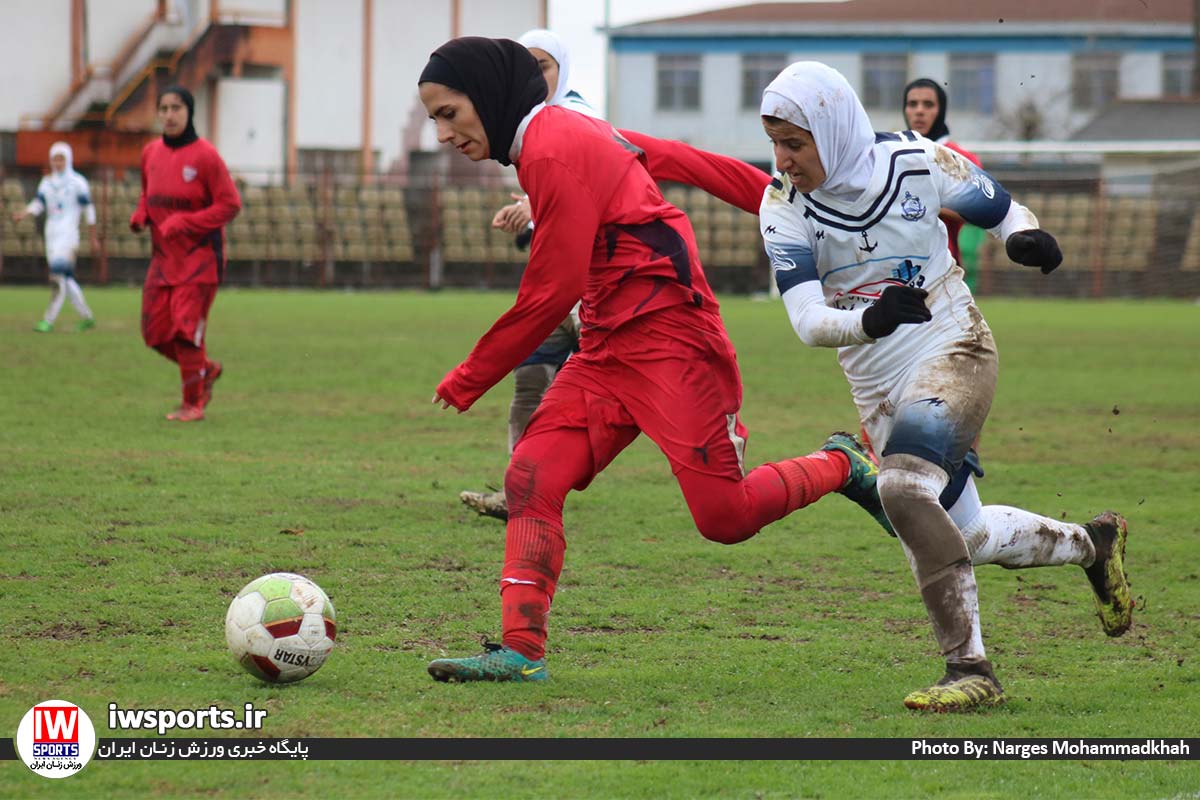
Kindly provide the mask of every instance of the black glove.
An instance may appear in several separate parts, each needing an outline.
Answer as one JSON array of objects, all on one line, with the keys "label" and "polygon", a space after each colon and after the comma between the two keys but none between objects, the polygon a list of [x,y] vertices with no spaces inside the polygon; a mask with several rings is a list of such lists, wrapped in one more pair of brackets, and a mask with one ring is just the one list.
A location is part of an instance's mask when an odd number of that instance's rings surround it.
[{"label": "black glove", "polygon": [[864,331],[871,339],[878,339],[890,335],[902,324],[917,324],[930,321],[932,316],[924,301],[928,294],[925,290],[907,286],[893,286],[886,288],[875,303],[864,311],[862,321]]},{"label": "black glove", "polygon": [[1040,229],[1018,231],[1011,235],[1006,242],[1006,252],[1010,260],[1021,265],[1040,268],[1043,274],[1049,274],[1061,264],[1063,258],[1058,243],[1052,235]]}]

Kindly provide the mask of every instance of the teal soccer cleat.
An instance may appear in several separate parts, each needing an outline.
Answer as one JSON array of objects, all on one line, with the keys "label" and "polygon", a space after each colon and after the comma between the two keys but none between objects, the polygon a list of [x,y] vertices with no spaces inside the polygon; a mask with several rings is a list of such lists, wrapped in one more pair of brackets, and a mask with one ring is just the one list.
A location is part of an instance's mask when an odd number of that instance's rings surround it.
[{"label": "teal soccer cleat", "polygon": [[879,523],[889,535],[896,536],[895,532],[883,509],[877,489],[878,466],[872,455],[853,434],[842,432],[834,432],[820,449],[824,451],[839,451],[846,455],[850,463],[850,473],[846,483],[838,492],[859,505]]},{"label": "teal soccer cleat", "polygon": [[478,656],[454,659],[438,659],[428,665],[428,672],[435,680],[443,682],[454,681],[462,682],[473,681],[510,681],[523,682],[547,680],[548,675],[544,658],[533,661],[510,648],[484,640],[485,652]]}]

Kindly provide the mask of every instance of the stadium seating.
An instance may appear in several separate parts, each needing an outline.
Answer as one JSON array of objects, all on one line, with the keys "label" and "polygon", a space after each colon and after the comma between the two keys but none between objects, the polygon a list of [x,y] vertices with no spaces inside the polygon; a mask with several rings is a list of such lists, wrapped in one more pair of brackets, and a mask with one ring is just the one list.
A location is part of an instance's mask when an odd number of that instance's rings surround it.
[{"label": "stadium seating", "polygon": [[1198,208],[1193,216],[1182,259],[1181,270],[1192,272],[1200,271],[1200,208]]}]

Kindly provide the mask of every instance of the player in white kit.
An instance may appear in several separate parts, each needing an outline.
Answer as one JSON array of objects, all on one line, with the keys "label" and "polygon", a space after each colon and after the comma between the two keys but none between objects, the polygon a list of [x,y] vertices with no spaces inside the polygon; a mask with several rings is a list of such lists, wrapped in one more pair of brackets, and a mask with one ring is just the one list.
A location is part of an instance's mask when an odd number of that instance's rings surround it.
[{"label": "player in white kit", "polygon": [[81,214],[90,227],[92,251],[99,250],[96,232],[96,211],[91,201],[88,181],[72,168],[72,150],[66,142],[55,142],[50,149],[51,173],[40,180],[35,197],[24,210],[13,215],[14,221],[45,212],[47,216],[44,233],[47,261],[51,280],[55,285],[55,290],[44,316],[34,327],[35,331],[47,333],[51,331],[65,299],[69,299],[81,319],[76,329],[81,332],[95,326],[94,317],[85,300],[74,274],[76,255],[80,243],[79,230]]},{"label": "player in white kit", "polygon": [[765,89],[761,107],[764,127],[773,145],[778,172],[764,194],[760,211],[762,236],[793,328],[807,345],[836,347],[865,431],[882,459],[878,487],[883,506],[903,545],[948,666],[941,682],[905,697],[908,708],[953,711],[1001,703],[1005,697],[983,649],[973,564],[997,563],[1007,567],[1077,564],[1084,567],[1095,591],[1102,624],[1109,635],[1124,634],[1131,622],[1132,603],[1123,565],[1126,525],[1121,516],[1108,512],[1081,527],[1005,506],[981,506],[971,472],[977,465],[971,453],[995,395],[998,361],[993,338],[948,250],[946,231],[937,214],[945,207],[1003,240],[1010,259],[1049,273],[1062,262],[1058,244],[1002,186],[958,154],[911,132],[876,135],[854,90],[836,70],[814,61],[790,65]]}]

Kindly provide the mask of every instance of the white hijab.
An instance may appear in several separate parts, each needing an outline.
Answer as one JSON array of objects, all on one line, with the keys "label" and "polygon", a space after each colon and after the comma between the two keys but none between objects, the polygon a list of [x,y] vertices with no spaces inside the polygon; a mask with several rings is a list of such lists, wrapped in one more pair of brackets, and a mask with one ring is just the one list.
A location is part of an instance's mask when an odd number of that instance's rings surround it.
[{"label": "white hijab", "polygon": [[569,82],[570,72],[570,58],[566,46],[556,34],[546,29],[533,29],[522,35],[518,40],[521,45],[527,48],[538,48],[550,55],[558,63],[558,82],[554,93],[545,101],[547,106],[562,105],[570,88]]},{"label": "white hijab", "polygon": [[854,202],[868,186],[874,165],[875,133],[857,95],[846,79],[836,70],[820,62],[802,61],[789,65],[764,90],[760,113],[787,121],[810,132],[813,136],[826,179],[814,194],[827,194],[842,202]]},{"label": "white hijab", "polygon": [[73,172],[73,151],[69,144],[63,141],[59,141],[52,144],[49,151],[49,157],[52,158],[57,155],[64,155],[66,162],[65,168],[61,173],[55,172],[56,175],[68,175]]}]

